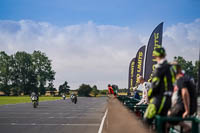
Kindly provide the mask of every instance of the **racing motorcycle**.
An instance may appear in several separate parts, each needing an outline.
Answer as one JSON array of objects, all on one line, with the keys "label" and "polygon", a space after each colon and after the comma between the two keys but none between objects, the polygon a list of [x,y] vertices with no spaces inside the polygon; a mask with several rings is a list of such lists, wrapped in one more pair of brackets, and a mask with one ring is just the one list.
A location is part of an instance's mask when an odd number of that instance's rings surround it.
[{"label": "racing motorcycle", "polygon": [[67,99],[66,98],[66,96],[64,95],[62,95],[63,100]]},{"label": "racing motorcycle", "polygon": [[77,96],[74,94],[73,93],[70,97],[72,102],[75,104],[77,103]]},{"label": "racing motorcycle", "polygon": [[32,104],[33,104],[33,108],[37,108],[38,104],[38,100],[37,96],[33,96],[32,98],[31,96]]}]

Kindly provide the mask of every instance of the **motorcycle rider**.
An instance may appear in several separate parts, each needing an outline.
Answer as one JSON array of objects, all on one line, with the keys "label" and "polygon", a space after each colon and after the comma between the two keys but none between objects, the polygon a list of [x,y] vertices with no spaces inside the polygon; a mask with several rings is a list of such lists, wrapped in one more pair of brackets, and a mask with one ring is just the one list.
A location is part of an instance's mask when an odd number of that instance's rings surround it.
[{"label": "motorcycle rider", "polygon": [[64,101],[66,99],[66,95],[64,94],[62,96]]},{"label": "motorcycle rider", "polygon": [[76,94],[72,93],[70,97],[72,102],[74,102],[76,105],[77,99],[77,98]]},{"label": "motorcycle rider", "polygon": [[37,104],[39,102],[39,98],[38,94],[37,94],[33,91],[31,94],[31,99],[33,103],[33,99],[35,96],[37,100]]}]

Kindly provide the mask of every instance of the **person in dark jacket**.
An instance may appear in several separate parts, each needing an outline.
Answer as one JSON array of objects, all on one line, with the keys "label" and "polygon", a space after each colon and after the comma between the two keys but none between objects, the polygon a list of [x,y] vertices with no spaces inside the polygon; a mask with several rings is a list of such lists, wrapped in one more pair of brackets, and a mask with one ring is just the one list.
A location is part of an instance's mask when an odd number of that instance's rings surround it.
[{"label": "person in dark jacket", "polygon": [[169,109],[171,105],[171,98],[173,90],[173,85],[175,81],[175,73],[174,69],[171,64],[169,64],[165,57],[166,57],[166,53],[164,48],[162,47],[157,47],[153,52],[153,57],[154,55],[157,62],[157,63],[153,72],[152,82],[151,83],[151,87],[148,92],[148,98],[150,103],[149,104],[144,115],[144,120],[147,124],[151,124],[156,114],[157,115],[166,116]]},{"label": "person in dark jacket", "polygon": [[[169,111],[168,112],[168,116],[171,117],[180,117],[184,118],[188,116],[190,116],[196,113],[197,111],[197,96],[195,83],[193,82],[191,78],[186,75],[185,76],[182,72],[181,66],[179,64],[175,64],[176,72],[176,82],[172,98],[172,105]],[[183,132],[189,132],[191,129],[191,127],[187,124],[183,122],[170,122],[170,124],[178,124],[183,128]]]}]

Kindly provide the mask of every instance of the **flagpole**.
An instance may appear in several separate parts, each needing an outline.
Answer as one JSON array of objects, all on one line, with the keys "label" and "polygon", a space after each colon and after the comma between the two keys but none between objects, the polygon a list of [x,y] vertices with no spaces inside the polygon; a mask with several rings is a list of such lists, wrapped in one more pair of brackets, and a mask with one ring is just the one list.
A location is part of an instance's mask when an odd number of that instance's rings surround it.
[{"label": "flagpole", "polygon": [[144,78],[145,71],[146,59],[147,47],[147,45],[145,45],[145,51],[143,64],[143,70],[142,77]]}]

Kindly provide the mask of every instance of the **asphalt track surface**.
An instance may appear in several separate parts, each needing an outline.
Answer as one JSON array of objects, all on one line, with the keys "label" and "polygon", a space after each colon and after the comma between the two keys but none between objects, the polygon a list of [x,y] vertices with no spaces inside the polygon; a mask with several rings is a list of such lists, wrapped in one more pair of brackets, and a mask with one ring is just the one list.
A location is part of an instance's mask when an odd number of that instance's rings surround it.
[{"label": "asphalt track surface", "polygon": [[50,101],[44,102],[40,102],[38,108],[33,108],[31,103],[7,105],[0,106],[0,133],[98,133],[99,128],[103,117],[106,110],[107,102],[107,97],[95,98],[88,98],[78,97],[78,104],[73,104],[70,99],[64,100]]}]

